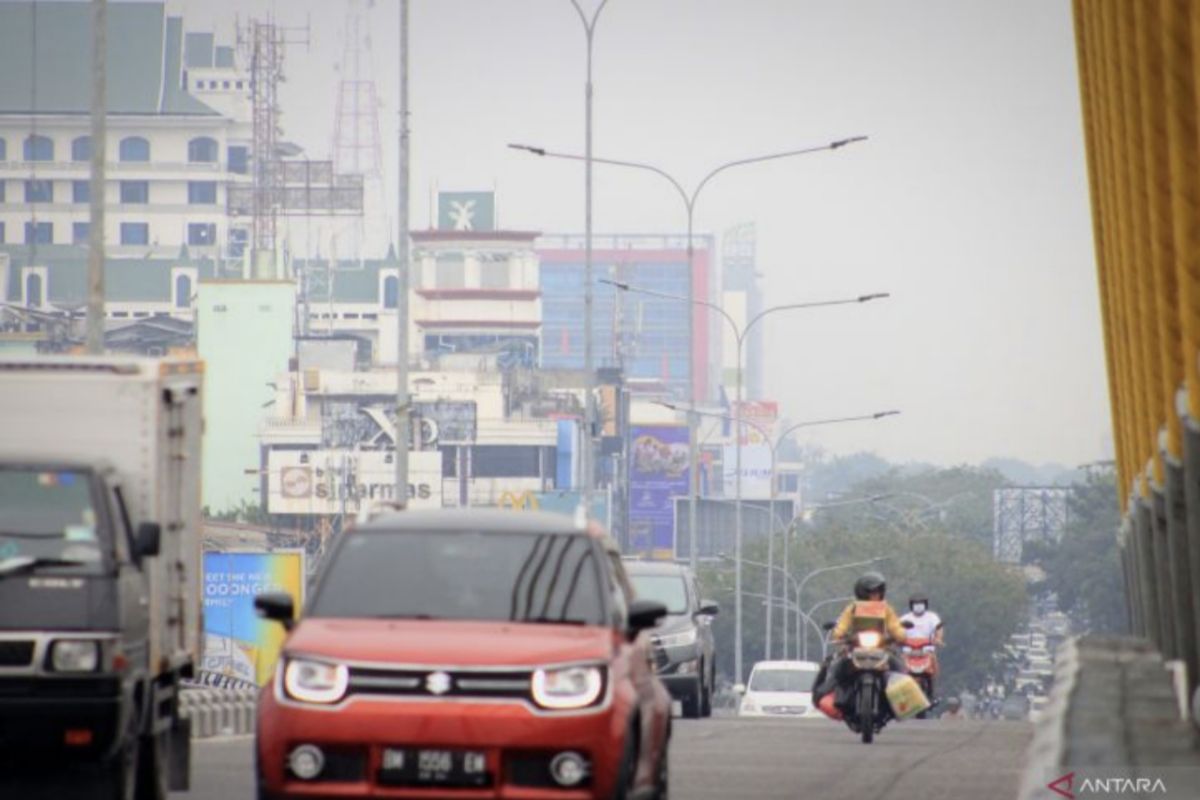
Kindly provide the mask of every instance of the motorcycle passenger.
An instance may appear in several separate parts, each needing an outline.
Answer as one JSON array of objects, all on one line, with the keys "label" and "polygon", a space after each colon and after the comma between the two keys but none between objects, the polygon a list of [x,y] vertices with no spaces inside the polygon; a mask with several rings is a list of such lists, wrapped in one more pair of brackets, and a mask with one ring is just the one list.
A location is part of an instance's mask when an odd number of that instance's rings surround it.
[{"label": "motorcycle passenger", "polygon": [[[879,572],[867,572],[854,583],[855,602],[851,602],[842,612],[831,634],[832,641],[843,642],[851,631],[858,602],[884,602],[884,629],[893,644],[902,643],[906,637],[906,632],[894,610],[885,600],[886,592],[886,579]],[[850,662],[848,654],[842,653],[834,657],[827,666],[827,678],[823,693],[836,690],[835,705],[844,707],[851,699],[850,687],[854,679],[854,672],[848,666]],[[907,672],[903,663],[894,653],[889,656],[889,669],[898,672]]]}]

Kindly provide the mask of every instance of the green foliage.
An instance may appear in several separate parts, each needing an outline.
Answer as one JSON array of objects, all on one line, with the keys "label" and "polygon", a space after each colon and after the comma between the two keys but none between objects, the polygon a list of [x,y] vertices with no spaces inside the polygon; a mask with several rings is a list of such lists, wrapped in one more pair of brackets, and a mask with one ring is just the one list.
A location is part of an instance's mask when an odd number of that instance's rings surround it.
[{"label": "green foliage", "polygon": [[275,527],[271,516],[258,503],[252,503],[242,500],[238,506],[218,512],[212,512],[208,506],[203,507],[201,514],[203,518],[212,520],[270,527]]},{"label": "green foliage", "polygon": [[1026,545],[1023,558],[1026,563],[1039,567],[1046,576],[1037,589],[1053,592],[1057,595],[1059,608],[1070,616],[1077,630],[1121,634],[1128,630],[1123,582],[1116,533],[1120,524],[1115,477],[1112,470],[1091,472],[1085,481],[1074,484],[1068,508],[1069,520],[1062,541],[1055,545]]},{"label": "green foliage", "polygon": [[1009,484],[998,471],[967,466],[960,466],[947,469],[927,469],[908,471],[895,468],[882,475],[861,482],[854,487],[854,496],[863,497],[884,496],[875,502],[830,509],[835,514],[853,519],[857,528],[872,520],[885,522],[892,530],[904,535],[929,532],[941,532],[963,536],[990,548],[993,534],[993,491]]},{"label": "green foliage", "polygon": [[[942,653],[942,686],[946,692],[981,685],[995,669],[994,656],[1027,618],[1028,599],[1025,580],[1020,570],[994,562],[991,552],[991,491],[1006,482],[994,471],[960,467],[946,470],[925,469],[909,473],[896,469],[856,484],[852,497],[863,498],[890,493],[886,500],[826,508],[798,530],[791,543],[789,571],[797,580],[821,567],[884,557],[877,565],[830,571],[813,577],[805,584],[803,602],[806,612],[820,601],[851,595],[854,580],[867,569],[879,569],[889,580],[888,598],[900,614],[906,610],[908,595],[917,588],[930,593],[933,608],[944,618],[947,646]],[[721,603],[722,612],[714,624],[722,672],[732,675],[734,644],[734,582],[731,564],[720,563],[701,571],[706,593]],[[746,669],[764,656],[764,604],[762,598],[746,597],[743,615]],[[743,574],[743,592],[754,594],[766,593],[766,569],[746,564]],[[846,602],[836,601],[825,605],[813,613],[816,623],[834,619]],[[766,562],[766,542],[756,542],[744,549],[746,560]],[[775,609],[772,657],[781,657],[781,610]],[[809,659],[819,660],[820,644],[815,631],[809,626]],[[775,562],[781,562],[781,537],[776,540]],[[777,571],[773,592],[781,595]],[[794,588],[788,587],[789,602],[795,601]]]}]

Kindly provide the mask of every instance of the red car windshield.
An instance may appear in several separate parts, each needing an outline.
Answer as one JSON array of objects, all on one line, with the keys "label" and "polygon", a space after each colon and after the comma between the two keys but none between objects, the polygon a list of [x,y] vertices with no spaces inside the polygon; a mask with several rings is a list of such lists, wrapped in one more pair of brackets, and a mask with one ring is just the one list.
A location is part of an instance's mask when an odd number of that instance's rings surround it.
[{"label": "red car windshield", "polygon": [[400,618],[513,621],[600,625],[606,622],[604,598],[594,543],[583,534],[537,534],[449,531],[417,532],[370,532],[350,533],[337,549],[309,609],[308,616],[346,618]]}]

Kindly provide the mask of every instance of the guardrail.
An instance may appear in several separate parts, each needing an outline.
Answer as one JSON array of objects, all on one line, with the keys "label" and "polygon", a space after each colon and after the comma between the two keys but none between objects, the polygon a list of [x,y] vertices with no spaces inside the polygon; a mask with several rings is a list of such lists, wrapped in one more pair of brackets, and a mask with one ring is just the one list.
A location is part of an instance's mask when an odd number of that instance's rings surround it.
[{"label": "guardrail", "polygon": [[1123,637],[1090,636],[1066,641],[1058,650],[1054,683],[1048,704],[1037,721],[1018,800],[1058,800],[1072,792],[1072,783],[1096,776],[1148,778],[1158,775],[1179,779],[1163,770],[1190,768],[1189,781],[1200,764],[1197,730],[1187,716],[1186,692],[1176,672],[1146,640]]},{"label": "guardrail", "polygon": [[252,734],[255,729],[255,720],[258,691],[250,689],[229,689],[186,686],[180,694],[180,707],[181,715],[191,720],[192,738],[206,738],[246,734]]}]

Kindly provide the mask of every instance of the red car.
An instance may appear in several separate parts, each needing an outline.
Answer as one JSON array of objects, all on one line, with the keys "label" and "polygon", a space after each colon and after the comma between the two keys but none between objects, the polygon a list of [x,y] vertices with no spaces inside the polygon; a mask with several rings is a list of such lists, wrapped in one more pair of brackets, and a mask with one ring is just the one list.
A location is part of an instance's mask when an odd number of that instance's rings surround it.
[{"label": "red car", "polygon": [[635,599],[614,542],[596,525],[575,526],[569,517],[529,512],[449,511],[388,513],[345,533],[335,544],[301,618],[292,628],[293,605],[286,595],[262,595],[255,602],[261,614],[291,627],[272,686],[263,691],[259,706],[256,752],[259,800],[289,797],[502,798],[533,800],[667,798],[670,699],[653,670],[649,630],[666,614],[662,603]]}]

